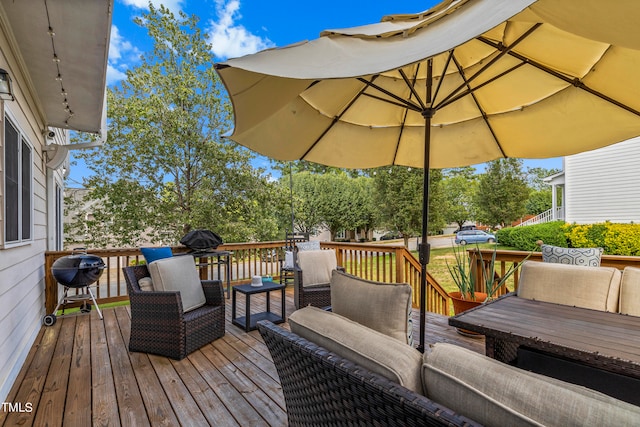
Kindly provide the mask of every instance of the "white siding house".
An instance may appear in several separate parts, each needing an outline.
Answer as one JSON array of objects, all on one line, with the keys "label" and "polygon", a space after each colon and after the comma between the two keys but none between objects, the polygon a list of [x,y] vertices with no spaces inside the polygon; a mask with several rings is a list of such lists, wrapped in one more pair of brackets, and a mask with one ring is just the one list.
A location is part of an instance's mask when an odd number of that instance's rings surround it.
[{"label": "white siding house", "polygon": [[608,221],[618,223],[640,222],[640,136],[626,141],[596,150],[565,157],[563,171],[544,180],[552,186],[554,195],[552,212],[553,219],[564,219],[567,223],[588,224]]},{"label": "white siding house", "polygon": [[565,193],[566,197],[565,210],[565,220],[570,223],[595,223],[607,221],[619,223],[640,222],[640,138],[635,138],[617,144],[596,150],[566,157],[564,162],[565,170]]},{"label": "white siding house", "polygon": [[0,399],[4,401],[41,327],[41,320],[44,314],[44,251],[62,249],[63,174],[68,167],[69,130],[76,130],[102,134],[105,130],[105,82],[113,0],[77,0],[31,1],[0,0],[0,69],[5,70],[11,79],[13,96],[0,101]]}]

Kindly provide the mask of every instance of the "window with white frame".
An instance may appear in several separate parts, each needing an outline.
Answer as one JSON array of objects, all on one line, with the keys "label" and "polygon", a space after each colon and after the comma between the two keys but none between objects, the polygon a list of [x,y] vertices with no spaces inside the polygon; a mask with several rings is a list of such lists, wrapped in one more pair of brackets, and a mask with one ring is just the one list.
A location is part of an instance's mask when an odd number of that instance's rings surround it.
[{"label": "window with white frame", "polygon": [[11,120],[5,116],[4,125],[4,182],[5,216],[4,244],[18,243],[31,240],[33,227],[32,214],[32,150],[31,146]]}]

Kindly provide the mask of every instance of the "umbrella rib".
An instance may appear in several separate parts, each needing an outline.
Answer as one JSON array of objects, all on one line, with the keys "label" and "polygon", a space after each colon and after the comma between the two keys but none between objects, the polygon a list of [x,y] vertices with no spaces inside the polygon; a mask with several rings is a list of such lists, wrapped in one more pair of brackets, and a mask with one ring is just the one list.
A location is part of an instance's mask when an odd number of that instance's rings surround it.
[{"label": "umbrella rib", "polygon": [[[364,92],[367,89],[368,85],[365,85],[358,93],[343,109],[339,114],[334,117],[331,123],[318,137],[304,154],[299,158],[304,160],[307,155],[312,151],[319,142],[332,128],[349,109],[359,98]],[[371,83],[380,76],[375,74],[371,79]],[[312,86],[320,82],[319,80],[314,82],[311,86]],[[368,83],[365,79],[364,83]],[[362,81],[364,79],[358,79]]]},{"label": "umbrella rib", "polygon": [[[509,55],[520,60],[524,63],[528,64],[570,84],[621,108],[635,115],[640,116],[640,111],[637,110],[598,91],[587,86],[580,78],[576,77],[572,78],[549,68],[540,63],[525,56],[512,51],[509,51]],[[478,40],[495,47],[495,43],[480,36]]]},{"label": "umbrella rib", "polygon": [[504,71],[490,79],[484,82],[473,88],[467,85],[467,90],[461,93],[445,102],[438,104],[437,108],[443,108],[447,106],[468,95],[472,94],[483,87],[491,83],[512,72],[526,64],[526,62],[521,62],[516,65]]},{"label": "umbrella rib", "polygon": [[454,54],[454,50],[452,49],[451,49],[448,56],[447,60],[442,70],[441,78],[440,78],[434,94],[432,102],[432,107],[433,109],[437,109],[438,107],[433,105],[434,104],[443,83],[446,72],[452,59]]},{"label": "umbrella rib", "polygon": [[421,109],[426,109],[426,107],[423,101],[420,96],[417,92],[415,88],[415,77],[414,79],[414,83],[410,82],[403,69],[399,69],[399,72],[406,84],[409,89],[420,105]]},{"label": "umbrella rib", "polygon": [[[485,84],[481,85],[474,89],[473,90],[467,82],[467,86],[469,90],[468,92],[480,112],[483,119],[497,146],[505,159],[507,156],[497,136],[488,119],[488,115],[483,109],[475,95],[475,91]],[[453,59],[454,63],[457,68],[460,75],[464,81],[467,81],[463,68],[459,62],[454,57]],[[517,68],[524,64],[522,63],[515,67],[510,70],[505,71],[505,72],[501,74],[505,74]],[[454,100],[460,97],[456,97],[450,102],[454,102]],[[489,80],[491,81],[496,78]],[[489,82],[484,83],[488,84]]]},{"label": "umbrella rib", "polygon": [[[397,140],[394,154],[393,159],[393,164],[396,164],[397,154],[398,156],[399,146],[401,141],[405,126],[408,113],[408,109],[405,108],[400,129]],[[420,67],[419,62],[416,67],[412,82],[409,81],[404,71],[400,70],[403,77],[408,86],[412,89],[412,94],[413,92],[421,105],[425,108],[422,101],[414,89]]]},{"label": "umbrella rib", "polygon": [[[360,77],[356,79],[368,86],[398,101],[401,106],[414,110],[419,112],[423,110],[420,106],[405,99],[373,83],[373,80],[370,82]],[[379,100],[397,105],[399,105],[390,100],[365,93],[366,95]]]},{"label": "umbrella rib", "polygon": [[494,64],[505,55],[509,54],[512,50],[516,46],[534,32],[538,28],[543,24],[537,22],[509,46],[505,46],[500,43],[491,43],[489,44],[501,52],[493,58],[465,82],[455,89],[440,102],[441,105],[453,97],[462,89],[479,76],[486,70]]}]

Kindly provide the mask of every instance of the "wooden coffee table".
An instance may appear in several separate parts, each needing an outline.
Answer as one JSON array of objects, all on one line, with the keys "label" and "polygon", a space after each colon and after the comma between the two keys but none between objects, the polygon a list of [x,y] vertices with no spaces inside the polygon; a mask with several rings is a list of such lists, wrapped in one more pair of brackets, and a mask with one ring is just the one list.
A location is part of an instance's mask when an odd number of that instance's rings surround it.
[{"label": "wooden coffee table", "polygon": [[[274,282],[265,281],[262,286],[256,287],[250,285],[250,284],[234,286],[232,290],[232,323],[248,332],[257,329],[256,323],[261,320],[268,320],[274,323],[283,323],[285,320],[285,285]],[[266,293],[266,311],[255,313],[251,313],[251,295]],[[279,314],[271,312],[270,293],[277,290],[281,291],[281,308]],[[238,292],[245,295],[245,316],[236,317],[236,297]]]}]

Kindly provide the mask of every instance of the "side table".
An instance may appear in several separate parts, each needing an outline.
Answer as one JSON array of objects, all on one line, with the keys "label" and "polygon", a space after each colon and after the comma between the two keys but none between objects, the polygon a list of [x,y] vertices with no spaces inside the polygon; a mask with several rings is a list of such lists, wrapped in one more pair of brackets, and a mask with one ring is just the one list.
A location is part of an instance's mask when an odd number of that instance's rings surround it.
[{"label": "side table", "polygon": [[[232,290],[232,323],[248,332],[257,329],[256,323],[261,320],[268,320],[274,323],[283,323],[285,320],[285,285],[274,282],[263,282],[263,286],[255,287],[249,284],[233,286]],[[257,294],[265,293],[266,303],[266,312],[251,313],[251,296]],[[281,291],[281,312],[278,314],[271,312],[270,299],[270,291]],[[236,318],[236,299],[237,291],[245,295],[245,316]]]}]

